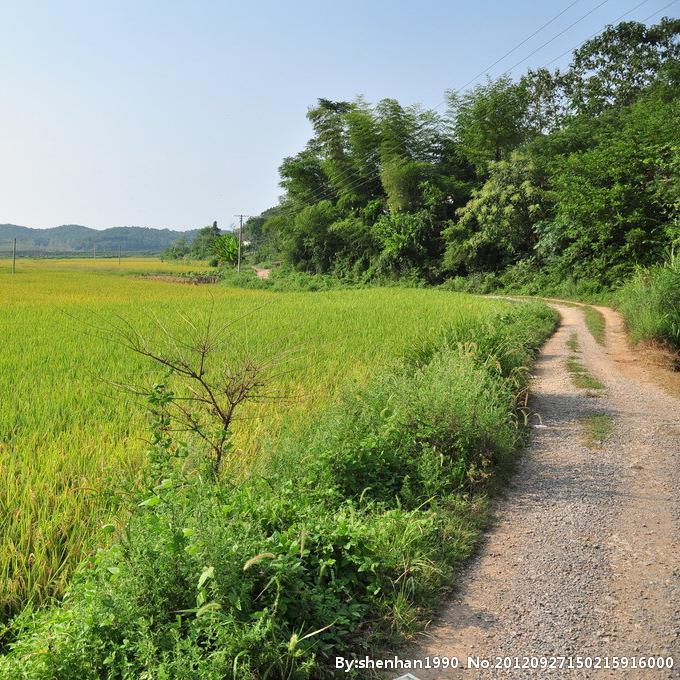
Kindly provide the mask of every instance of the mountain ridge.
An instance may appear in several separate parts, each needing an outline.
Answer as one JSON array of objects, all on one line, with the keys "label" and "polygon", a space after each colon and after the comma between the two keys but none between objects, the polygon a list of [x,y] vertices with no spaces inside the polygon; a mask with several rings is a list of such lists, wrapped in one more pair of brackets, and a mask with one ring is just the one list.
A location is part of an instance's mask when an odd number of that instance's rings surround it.
[{"label": "mountain ridge", "polygon": [[100,230],[81,225],[71,224],[42,229],[12,224],[0,224],[0,250],[6,250],[12,247],[13,239],[17,238],[17,248],[19,252],[52,253],[84,253],[96,248],[101,251],[118,251],[151,254],[161,253],[174,241],[183,237],[189,241],[194,238],[198,230],[181,231],[164,228],[160,229],[148,227],[128,226],[118,226]]}]

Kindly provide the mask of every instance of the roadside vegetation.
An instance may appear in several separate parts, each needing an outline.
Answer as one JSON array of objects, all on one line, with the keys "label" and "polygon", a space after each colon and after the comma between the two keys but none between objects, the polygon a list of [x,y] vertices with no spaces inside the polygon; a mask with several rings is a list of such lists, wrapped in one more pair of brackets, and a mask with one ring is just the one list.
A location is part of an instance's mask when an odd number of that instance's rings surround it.
[{"label": "roadside vegetation", "polygon": [[[169,412],[187,379],[183,372],[173,371],[147,393],[154,427],[145,476],[126,504],[130,517],[104,527],[101,537],[112,535],[112,543],[81,565],[62,603],[37,612],[31,606],[16,618],[4,638],[8,654],[0,660],[0,677],[82,679],[103,677],[280,678],[321,677],[333,653],[367,649],[415,629],[427,615],[427,607],[451,584],[456,567],[469,555],[486,518],[486,488],[495,475],[509,464],[523,436],[516,408],[524,393],[533,355],[555,324],[555,314],[539,303],[512,304],[474,300],[434,292],[408,291],[419,303],[432,294],[453,305],[442,326],[402,346],[402,359],[379,369],[359,389],[351,382],[338,400],[315,412],[303,430],[282,435],[265,459],[244,464],[243,452],[233,446],[229,455],[239,464],[216,476],[211,448],[173,432]],[[244,365],[235,360],[229,375],[243,376]],[[378,291],[383,296],[404,295],[403,291]],[[173,365],[186,365],[173,354]],[[403,330],[407,315],[396,324]]]},{"label": "roadside vegetation", "polygon": [[275,262],[296,271],[357,281],[407,278],[469,292],[509,292],[600,301],[634,273],[636,267],[656,266],[668,246],[678,240],[677,137],[680,20],[663,18],[656,26],[627,21],[610,27],[578,48],[564,70],[532,69],[515,82],[505,75],[461,93],[448,93],[449,109],[444,114],[386,99],[379,102],[319,100],[307,113],[314,132],[305,149],[281,162],[280,171],[283,194],[280,203],[244,224],[244,237],[250,262]]},{"label": "roadside vegetation", "polygon": [[437,285],[459,292],[537,295],[605,304],[618,302],[635,339],[657,339],[677,347],[680,323],[669,303],[678,299],[677,268],[661,266],[666,250],[680,247],[677,213],[680,197],[676,178],[679,164],[676,124],[679,118],[680,20],[665,18],[653,26],[631,21],[610,26],[574,51],[570,64],[562,70],[532,69],[516,81],[504,76],[448,96],[449,107],[445,114],[385,99],[379,102],[319,100],[307,113],[314,132],[305,149],[283,161],[280,167],[282,194],[279,204],[248,220],[244,228],[245,255],[250,263],[268,263],[281,271],[268,283],[237,276],[233,285],[279,289],[306,286],[320,291],[335,285],[359,286],[391,280],[416,285]]},{"label": "roadside vegetation", "polygon": [[680,258],[677,254],[668,258],[665,264],[646,269],[639,270],[616,294],[616,303],[625,320],[627,326],[634,341],[650,340],[663,343],[677,350],[680,349]]}]

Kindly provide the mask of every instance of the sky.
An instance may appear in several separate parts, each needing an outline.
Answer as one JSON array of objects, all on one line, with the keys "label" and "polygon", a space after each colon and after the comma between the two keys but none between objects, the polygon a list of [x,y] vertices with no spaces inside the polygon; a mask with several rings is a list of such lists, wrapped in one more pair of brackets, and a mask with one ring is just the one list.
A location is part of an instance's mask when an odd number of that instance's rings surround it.
[{"label": "sky", "polygon": [[530,67],[568,63],[567,51],[638,5],[624,19],[653,21],[677,11],[677,4],[659,12],[670,0],[567,0],[540,2],[533,0],[439,0],[247,1],[103,0],[44,2],[0,0],[0,222],[43,228],[76,223],[96,228],[131,225],[189,230],[216,221],[225,229],[235,222],[235,213],[256,214],[277,203],[280,160],[301,150],[312,133],[305,112],[319,97],[348,101],[361,94],[372,103],[386,96],[444,111],[444,91],[460,88],[561,12],[566,11],[487,72],[492,77],[507,71],[517,76]]}]

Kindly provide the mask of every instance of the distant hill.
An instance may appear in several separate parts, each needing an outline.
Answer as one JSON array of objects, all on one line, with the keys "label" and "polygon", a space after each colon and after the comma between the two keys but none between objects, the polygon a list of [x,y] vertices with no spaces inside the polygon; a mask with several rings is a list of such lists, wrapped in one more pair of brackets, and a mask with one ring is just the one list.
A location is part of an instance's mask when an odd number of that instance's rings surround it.
[{"label": "distant hill", "polygon": [[141,227],[115,227],[102,230],[98,230],[79,225],[64,225],[47,229],[36,229],[10,224],[0,224],[0,251],[7,251],[12,248],[13,239],[17,238],[17,249],[20,253],[51,254],[74,254],[91,252],[95,246],[98,253],[104,254],[116,254],[120,246],[123,253],[155,254],[160,253],[178,238],[183,237],[191,242],[198,230],[179,231]]}]

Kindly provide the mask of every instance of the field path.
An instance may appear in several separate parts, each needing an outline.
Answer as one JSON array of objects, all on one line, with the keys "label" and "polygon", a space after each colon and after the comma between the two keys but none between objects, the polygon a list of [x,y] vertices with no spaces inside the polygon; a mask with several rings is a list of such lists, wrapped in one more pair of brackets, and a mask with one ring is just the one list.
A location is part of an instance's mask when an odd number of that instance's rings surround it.
[{"label": "field path", "polygon": [[[505,497],[497,504],[497,523],[462,576],[456,598],[447,605],[419,643],[401,657],[456,656],[464,663],[469,655],[492,659],[498,655],[583,656],[674,656],[675,667],[672,671],[608,670],[412,671],[418,679],[512,677],[582,677],[652,678],[680,677],[680,564],[678,540],[680,514],[680,399],[653,381],[655,370],[642,362],[639,355],[628,348],[620,316],[606,308],[600,308],[607,320],[606,346],[598,345],[586,328],[579,307],[554,304],[562,316],[559,329],[545,345],[535,365],[531,406],[535,416],[532,442],[521,459]],[[606,386],[599,396],[574,386],[565,364],[572,354],[567,343],[575,332],[579,345],[578,360]],[[586,444],[582,419],[591,414],[608,414],[614,420],[612,433],[595,448]]]}]

